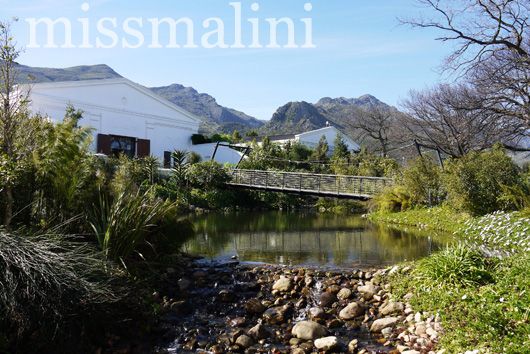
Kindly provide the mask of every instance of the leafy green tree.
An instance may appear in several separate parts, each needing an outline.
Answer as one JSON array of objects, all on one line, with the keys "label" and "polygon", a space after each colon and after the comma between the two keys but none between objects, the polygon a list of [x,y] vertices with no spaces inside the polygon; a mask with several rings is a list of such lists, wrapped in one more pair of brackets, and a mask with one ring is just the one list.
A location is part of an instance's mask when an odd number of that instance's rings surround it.
[{"label": "leafy green tree", "polygon": [[237,143],[241,141],[242,139],[242,137],[238,130],[234,130],[232,134],[231,141],[233,143]]},{"label": "leafy green tree", "polygon": [[314,163],[313,166],[313,171],[318,173],[322,173],[328,171],[326,165],[329,161],[329,146],[326,137],[322,136],[319,141],[319,142],[312,155],[311,158]]},{"label": "leafy green tree", "polygon": [[20,51],[17,47],[11,32],[11,22],[0,22],[0,148],[1,174],[3,178],[0,182],[4,212],[3,223],[8,229],[12,221],[16,196],[14,189],[21,171],[19,169],[22,165],[22,161],[30,156],[33,137],[32,131],[27,129],[30,118],[27,109],[28,92],[15,88],[18,73],[16,61],[20,55]]},{"label": "leafy green tree", "polygon": [[337,134],[337,135],[334,142],[334,148],[332,156],[332,160],[333,159],[341,160],[350,158],[350,153],[348,147],[344,141],[344,140],[340,134]]},{"label": "leafy green tree", "polygon": [[40,219],[48,221],[63,222],[83,212],[85,203],[91,203],[90,199],[97,189],[94,165],[94,158],[89,153],[89,148],[91,141],[91,129],[77,127],[82,115],[82,111],[77,111],[70,105],[66,111],[64,121],[55,125],[51,124],[47,126],[44,142],[33,152],[33,161],[36,171],[37,188],[34,212]]},{"label": "leafy green tree", "polygon": [[190,167],[187,174],[188,179],[192,186],[196,188],[205,189],[209,190],[221,187],[231,179],[227,171],[223,166],[216,162],[212,161],[208,161],[195,164]]}]

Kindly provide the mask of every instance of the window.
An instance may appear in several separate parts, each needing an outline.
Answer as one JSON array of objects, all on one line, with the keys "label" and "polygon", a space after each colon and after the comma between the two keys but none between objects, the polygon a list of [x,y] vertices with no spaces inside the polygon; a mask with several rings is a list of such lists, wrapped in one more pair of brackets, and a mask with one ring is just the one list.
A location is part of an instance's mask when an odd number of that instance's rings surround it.
[{"label": "window", "polygon": [[116,156],[123,154],[133,159],[136,155],[136,138],[116,136],[110,136],[110,149],[112,154]]},{"label": "window", "polygon": [[164,168],[171,168],[171,164],[172,156],[171,152],[167,151],[164,151]]}]

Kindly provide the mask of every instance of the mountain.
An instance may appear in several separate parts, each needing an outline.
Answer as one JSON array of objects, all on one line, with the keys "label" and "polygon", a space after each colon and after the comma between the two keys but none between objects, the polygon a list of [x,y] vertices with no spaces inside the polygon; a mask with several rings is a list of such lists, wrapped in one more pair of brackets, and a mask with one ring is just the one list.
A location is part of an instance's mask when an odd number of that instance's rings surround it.
[{"label": "mountain", "polygon": [[193,87],[187,87],[177,84],[173,84],[169,86],[151,88],[154,92],[179,106],[204,119],[204,123],[201,129],[208,133],[220,132],[230,133],[234,130],[244,131],[259,128],[265,124],[263,122],[242,112],[219,105],[213,97],[207,94],[197,92]]},{"label": "mountain", "polygon": [[[199,93],[193,88],[184,86],[177,84],[173,84],[168,86],[149,88],[154,92],[175,104],[191,112],[203,120],[201,131],[209,134],[219,132],[225,132],[230,133],[234,130],[246,131],[259,128],[265,124],[263,122],[242,112],[219,105],[213,97],[204,93]],[[17,64],[17,69],[19,73],[18,80],[19,83],[33,83],[88,80],[122,78],[122,76],[106,65],[79,66],[61,69],[33,67]]]},{"label": "mountain", "polygon": [[325,127],[328,122],[333,125],[354,137],[360,134],[353,126],[356,121],[362,118],[364,111],[369,111],[381,108],[392,109],[391,107],[373,96],[369,95],[365,95],[358,98],[333,98],[327,97],[320,99],[317,103],[313,104],[305,102],[290,102],[278,109],[271,119],[260,131],[263,135],[290,134],[295,134],[310,130],[315,130]]}]

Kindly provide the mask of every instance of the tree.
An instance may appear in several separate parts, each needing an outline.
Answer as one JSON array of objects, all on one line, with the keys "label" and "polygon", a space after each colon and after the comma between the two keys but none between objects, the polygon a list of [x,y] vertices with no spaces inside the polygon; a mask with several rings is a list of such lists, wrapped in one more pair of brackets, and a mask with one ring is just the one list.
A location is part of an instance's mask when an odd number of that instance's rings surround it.
[{"label": "tree", "polygon": [[484,106],[508,119],[514,118],[518,119],[529,128],[530,124],[530,33],[529,29],[530,17],[530,3],[526,0],[417,0],[433,10],[436,16],[429,19],[422,18],[405,20],[404,22],[420,28],[435,28],[443,33],[437,40],[456,43],[455,51],[445,61],[445,69],[455,71],[471,80],[486,100]]},{"label": "tree", "polygon": [[242,137],[238,130],[234,130],[232,134],[232,135],[231,139],[232,143],[237,143],[241,141],[242,139]]},{"label": "tree", "polygon": [[[327,140],[325,136],[322,136],[319,141],[319,142],[312,155],[312,160],[316,163],[320,163],[324,164],[328,162],[329,158],[328,159],[329,147]],[[315,172],[324,172],[322,171],[326,169],[324,167],[317,164],[314,167]]]},{"label": "tree", "polygon": [[460,157],[472,151],[480,151],[490,148],[496,143],[510,141],[521,134],[524,128],[516,118],[508,118],[503,115],[492,111],[486,107],[485,100],[480,93],[473,86],[461,84],[453,85],[442,84],[428,90],[418,92],[412,91],[409,98],[403,104],[409,116],[401,119],[402,124],[407,128],[410,139],[454,157]]},{"label": "tree", "polygon": [[23,140],[31,140],[31,136],[30,132],[22,128],[27,124],[29,117],[27,110],[27,102],[29,93],[15,86],[17,78],[19,74],[16,65],[16,61],[20,54],[11,32],[11,23],[7,22],[0,22],[0,153],[2,156],[0,157],[4,179],[1,184],[1,188],[4,205],[4,226],[9,227],[13,217],[14,198],[13,191],[17,174],[17,165],[20,160],[26,157],[30,154]]},{"label": "tree", "polygon": [[362,110],[359,118],[355,122],[351,124],[353,128],[361,130],[364,135],[376,141],[379,146],[379,150],[384,157],[388,155],[389,147],[391,142],[392,132],[395,132],[398,112],[390,107],[375,107],[368,110]]},{"label": "tree", "polygon": [[349,159],[347,158],[351,155],[350,154],[348,147],[340,134],[337,134],[337,135],[334,142],[334,148],[333,152],[332,159]]}]

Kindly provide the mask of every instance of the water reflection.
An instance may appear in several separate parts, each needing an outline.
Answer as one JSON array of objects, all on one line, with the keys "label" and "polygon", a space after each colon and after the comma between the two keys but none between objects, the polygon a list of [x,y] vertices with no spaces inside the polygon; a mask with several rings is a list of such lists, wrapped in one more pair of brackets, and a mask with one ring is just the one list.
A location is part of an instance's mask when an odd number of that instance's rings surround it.
[{"label": "water reflection", "polygon": [[360,266],[390,264],[423,257],[440,248],[443,244],[426,235],[421,235],[421,231],[410,232],[374,224],[358,216],[347,216],[270,212],[266,213],[245,213],[211,214],[193,217],[191,221],[195,230],[195,237],[184,245],[184,250],[190,253],[203,256],[213,260],[227,259],[237,254],[241,261],[299,265],[304,264],[338,266]]}]

